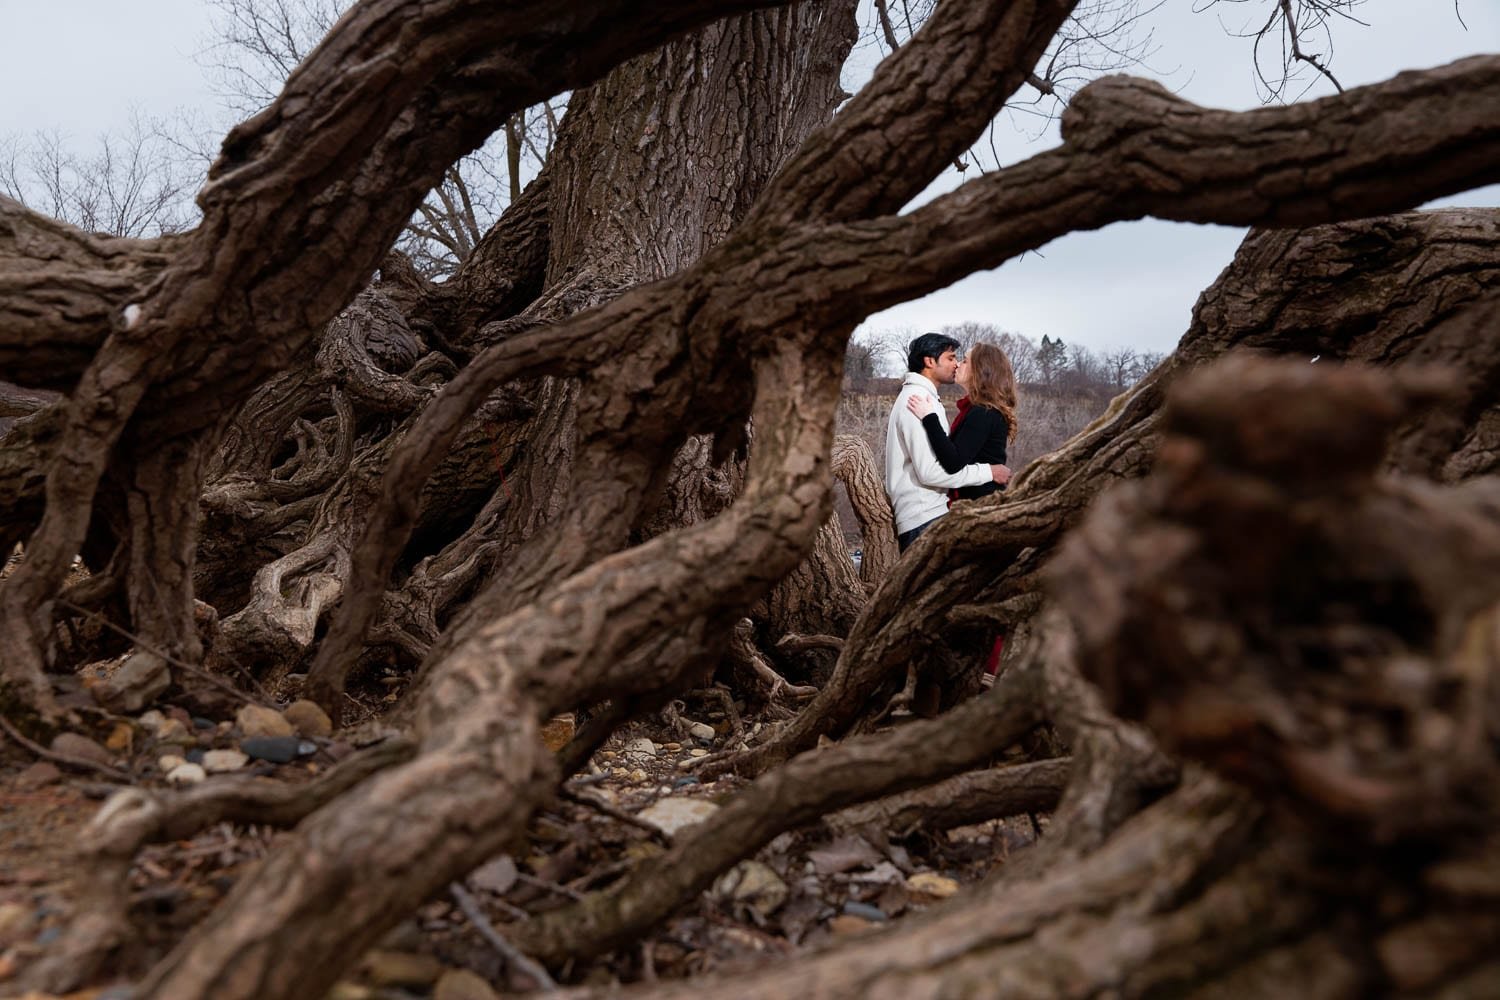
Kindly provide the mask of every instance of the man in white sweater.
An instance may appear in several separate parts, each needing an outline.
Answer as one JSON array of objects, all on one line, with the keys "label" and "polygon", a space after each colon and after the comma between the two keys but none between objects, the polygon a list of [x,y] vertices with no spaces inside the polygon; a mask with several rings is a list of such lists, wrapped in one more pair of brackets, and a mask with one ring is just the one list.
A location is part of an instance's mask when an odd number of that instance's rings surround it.
[{"label": "man in white sweater", "polygon": [[944,471],[933,452],[920,419],[907,410],[907,398],[920,392],[932,397],[938,418],[947,431],[946,413],[938,398],[937,385],[953,383],[958,365],[958,341],[943,334],[927,333],[913,340],[908,351],[908,371],[888,421],[885,458],[885,488],[893,508],[899,549],[903,552],[934,521],[948,512],[948,490],[993,481],[1004,485],[1011,476],[1007,466],[975,463],[952,475]]}]

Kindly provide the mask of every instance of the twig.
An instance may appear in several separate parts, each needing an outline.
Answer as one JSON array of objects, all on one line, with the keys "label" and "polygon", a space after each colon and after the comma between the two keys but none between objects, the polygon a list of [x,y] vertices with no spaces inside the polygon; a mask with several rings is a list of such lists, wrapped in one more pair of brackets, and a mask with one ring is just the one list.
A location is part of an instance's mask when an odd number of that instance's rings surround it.
[{"label": "twig", "polygon": [[498,932],[485,916],[475,900],[457,881],[449,885],[450,893],[468,920],[480,934],[505,960],[509,965],[530,977],[541,989],[549,992],[557,990],[557,984],[543,968],[516,948]]},{"label": "twig", "polygon": [[4,716],[0,716],[0,726],[12,740],[39,757],[75,768],[94,771],[127,783],[132,780],[130,775],[115,768],[82,758],[52,751],[29,739],[19,732]]},{"label": "twig", "polygon": [[56,602],[71,611],[97,621],[102,625],[130,641],[144,651],[160,658],[172,666],[185,671],[223,690],[232,696],[249,704],[257,704],[263,707],[274,707],[268,694],[243,667],[236,664],[260,694],[260,698],[249,695],[225,681],[198,667],[180,660],[153,646],[137,635],[111,622],[100,614],[77,605],[60,597]]}]

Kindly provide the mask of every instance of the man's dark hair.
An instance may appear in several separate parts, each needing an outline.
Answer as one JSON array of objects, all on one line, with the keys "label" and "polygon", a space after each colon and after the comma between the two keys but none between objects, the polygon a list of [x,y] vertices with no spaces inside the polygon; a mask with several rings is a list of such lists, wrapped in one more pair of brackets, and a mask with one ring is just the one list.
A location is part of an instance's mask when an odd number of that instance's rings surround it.
[{"label": "man's dark hair", "polygon": [[960,346],[959,341],[945,334],[930,332],[921,335],[911,342],[908,352],[908,368],[910,372],[919,373],[924,369],[924,359],[930,357],[935,361],[946,351],[950,349],[957,350]]}]

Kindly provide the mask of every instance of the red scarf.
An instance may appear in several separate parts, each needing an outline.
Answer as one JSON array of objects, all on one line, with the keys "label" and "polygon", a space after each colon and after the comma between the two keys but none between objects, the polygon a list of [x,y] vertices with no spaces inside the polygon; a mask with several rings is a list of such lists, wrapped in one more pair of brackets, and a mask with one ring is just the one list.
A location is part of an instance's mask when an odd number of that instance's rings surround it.
[{"label": "red scarf", "polygon": [[[949,436],[951,440],[966,417],[971,407],[971,399],[966,395],[957,401],[957,413],[949,429]],[[949,490],[949,505],[958,498],[958,490]]]}]

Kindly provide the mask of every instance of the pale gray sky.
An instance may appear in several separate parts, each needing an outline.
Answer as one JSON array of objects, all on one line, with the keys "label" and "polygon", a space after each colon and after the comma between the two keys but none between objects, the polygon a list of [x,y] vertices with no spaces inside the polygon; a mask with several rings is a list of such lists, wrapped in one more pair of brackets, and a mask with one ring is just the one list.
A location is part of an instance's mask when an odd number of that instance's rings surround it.
[{"label": "pale gray sky", "polygon": [[[932,327],[969,320],[989,322],[1037,339],[1044,334],[1096,348],[1115,345],[1169,351],[1185,329],[1193,302],[1229,260],[1242,234],[1239,230],[1146,220],[1068,236],[1022,259],[870,318],[865,327]],[[202,69],[194,59],[210,38],[209,5],[202,0],[0,0],[0,92],[8,96],[0,113],[0,135],[41,129],[61,131],[82,153],[94,135],[121,126],[133,108],[160,116],[181,108],[215,111],[216,103]],[[1342,23],[1336,33],[1333,69],[1347,88],[1384,79],[1401,70],[1439,65],[1472,53],[1500,51],[1500,4],[1492,0],[1462,0],[1463,28],[1449,0],[1370,0],[1357,11],[1370,26]],[[1189,100],[1216,107],[1245,108],[1258,104],[1248,39],[1230,37],[1223,28],[1243,29],[1250,16],[1263,17],[1264,3],[1222,3],[1205,13],[1193,13],[1205,0],[1168,0],[1151,19],[1158,49],[1141,75],[1157,75]],[[999,154],[1013,162],[1057,141],[1052,134],[1035,143],[1001,123]],[[1491,187],[1453,200],[1467,204],[1500,204],[1500,188]],[[930,191],[947,190],[959,180],[951,170]],[[1331,93],[1329,85],[1318,83],[1307,96]]]}]

